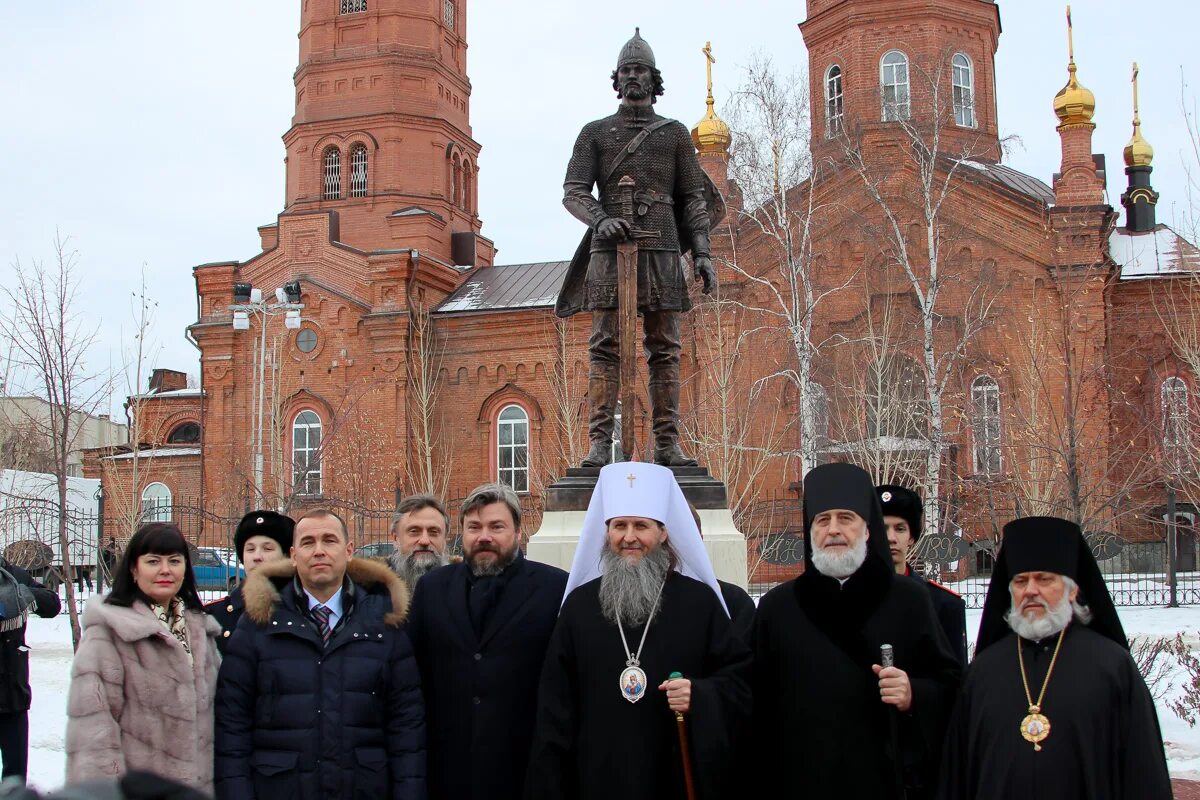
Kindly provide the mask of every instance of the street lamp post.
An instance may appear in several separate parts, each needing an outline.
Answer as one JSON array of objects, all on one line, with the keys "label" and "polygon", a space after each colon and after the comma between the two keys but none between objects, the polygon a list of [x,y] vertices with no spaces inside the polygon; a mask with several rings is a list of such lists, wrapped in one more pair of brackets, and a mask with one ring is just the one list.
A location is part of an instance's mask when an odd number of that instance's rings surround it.
[{"label": "street lamp post", "polygon": [[274,291],[273,303],[265,298],[261,290],[245,283],[234,284],[234,303],[228,307],[233,313],[233,330],[249,330],[251,315],[258,319],[260,330],[258,351],[254,354],[253,372],[257,390],[252,416],[256,420],[253,440],[254,456],[253,470],[256,501],[260,507],[265,503],[263,487],[264,465],[264,447],[263,420],[265,404],[266,365],[265,360],[266,337],[269,318],[283,315],[285,328],[296,329],[301,327],[301,312],[305,307],[300,301],[301,291],[299,281],[293,281]]}]

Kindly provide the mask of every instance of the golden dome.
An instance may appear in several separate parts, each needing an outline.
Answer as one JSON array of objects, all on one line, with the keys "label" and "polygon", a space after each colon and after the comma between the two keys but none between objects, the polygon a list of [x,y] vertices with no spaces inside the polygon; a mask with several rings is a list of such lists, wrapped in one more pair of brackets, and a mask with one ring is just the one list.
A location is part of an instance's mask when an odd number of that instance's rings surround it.
[{"label": "golden dome", "polygon": [[1132,76],[1134,114],[1133,119],[1133,134],[1123,153],[1126,167],[1147,167],[1151,165],[1154,153],[1150,144],[1142,135],[1138,104],[1138,67],[1135,61]]},{"label": "golden dome", "polygon": [[727,124],[715,114],[713,97],[709,95],[707,102],[707,112],[704,117],[692,130],[691,135],[696,148],[702,154],[708,153],[727,154],[732,140],[731,132]]},{"label": "golden dome", "polygon": [[715,114],[712,77],[712,64],[716,62],[712,53],[711,42],[707,42],[701,52],[705,55],[707,75],[707,111],[704,117],[691,131],[692,139],[697,150],[702,154],[712,154],[727,155],[732,139],[730,128]]},{"label": "golden dome", "polygon": [[1090,125],[1096,106],[1094,94],[1078,82],[1076,75],[1076,67],[1072,59],[1068,67],[1069,77],[1067,84],[1057,94],[1054,99],[1054,110],[1061,123],[1059,128],[1071,125]]}]

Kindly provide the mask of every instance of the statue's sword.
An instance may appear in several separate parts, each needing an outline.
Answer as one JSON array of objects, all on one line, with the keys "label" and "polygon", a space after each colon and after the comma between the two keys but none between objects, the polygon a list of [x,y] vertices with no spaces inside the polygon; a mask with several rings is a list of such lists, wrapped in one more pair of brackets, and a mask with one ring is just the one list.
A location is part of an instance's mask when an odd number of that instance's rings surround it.
[{"label": "statue's sword", "polygon": [[657,232],[634,229],[634,195],[635,180],[626,174],[618,183],[622,216],[630,225],[629,237],[618,243],[617,252],[619,349],[622,416],[621,421],[621,448],[627,460],[638,460],[636,423],[637,395],[637,322],[638,290],[637,286],[638,240],[656,237]]}]

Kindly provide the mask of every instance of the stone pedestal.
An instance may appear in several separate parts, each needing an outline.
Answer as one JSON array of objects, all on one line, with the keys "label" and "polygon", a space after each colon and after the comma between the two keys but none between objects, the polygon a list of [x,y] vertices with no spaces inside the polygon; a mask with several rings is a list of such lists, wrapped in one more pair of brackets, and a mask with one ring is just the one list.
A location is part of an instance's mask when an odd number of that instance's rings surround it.
[{"label": "stone pedestal", "polygon": [[[728,505],[725,485],[711,476],[704,467],[680,467],[671,469],[685,496],[697,509],[701,519],[704,542],[717,578],[746,588],[748,583],[746,540],[737,529]],[[540,528],[529,540],[527,554],[531,559],[570,570],[588,504],[599,474],[599,468],[571,468],[566,475],[545,490],[545,510]]]}]

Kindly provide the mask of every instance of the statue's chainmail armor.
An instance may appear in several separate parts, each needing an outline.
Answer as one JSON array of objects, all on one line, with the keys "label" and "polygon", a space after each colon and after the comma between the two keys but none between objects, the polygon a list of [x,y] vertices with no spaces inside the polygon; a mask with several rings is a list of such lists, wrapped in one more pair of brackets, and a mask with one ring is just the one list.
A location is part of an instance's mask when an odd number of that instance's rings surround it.
[{"label": "statue's chainmail armor", "polygon": [[[663,119],[651,109],[621,106],[615,115],[586,124],[577,138],[564,182],[564,205],[578,218],[595,227],[607,217],[621,217],[621,200],[617,184],[624,175],[635,176],[633,228],[655,235],[638,238],[639,260],[639,310],[686,310],[690,308],[680,256],[680,238],[676,218],[688,227],[692,239],[707,252],[709,221],[704,193],[705,181],[688,131],[680,122],[672,121],[655,130],[633,153],[627,156],[600,190],[598,200],[593,194],[593,187],[601,183],[628,143],[645,127]],[[592,241],[584,307],[590,310],[616,308],[615,241],[596,235]]]}]

